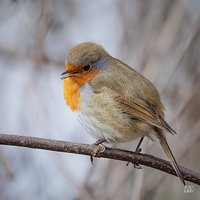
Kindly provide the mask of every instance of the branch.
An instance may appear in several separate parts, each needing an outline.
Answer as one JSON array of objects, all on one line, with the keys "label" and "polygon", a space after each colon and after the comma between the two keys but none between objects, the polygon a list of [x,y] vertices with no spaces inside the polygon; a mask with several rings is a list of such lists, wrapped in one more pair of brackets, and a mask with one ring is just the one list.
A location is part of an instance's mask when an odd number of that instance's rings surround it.
[{"label": "branch", "polygon": [[[47,139],[32,137],[13,135],[4,134],[0,134],[0,145],[8,145],[25,147],[30,148],[39,149],[69,153],[88,155],[90,156],[96,154],[96,157],[108,158],[111,159],[132,162],[151,167],[176,176],[176,174],[171,165],[168,161],[163,160],[147,154],[135,153],[130,151],[106,147],[105,151],[102,152],[102,147],[92,144],[84,144],[74,143],[70,142]],[[185,180],[189,181],[198,185],[200,185],[200,173],[191,170],[181,166],[179,166]]]}]

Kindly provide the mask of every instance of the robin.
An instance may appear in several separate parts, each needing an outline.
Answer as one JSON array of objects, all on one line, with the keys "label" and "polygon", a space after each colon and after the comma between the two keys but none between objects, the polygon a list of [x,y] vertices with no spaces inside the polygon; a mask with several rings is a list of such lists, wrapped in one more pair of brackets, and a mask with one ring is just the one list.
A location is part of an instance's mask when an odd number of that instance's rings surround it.
[{"label": "robin", "polygon": [[164,151],[168,157],[181,182],[185,185],[185,182],[179,168],[166,139],[165,132],[166,131],[172,134],[177,134],[164,119],[164,107],[162,103],[158,92],[152,83],[143,76],[123,62],[113,57],[101,46],[94,43],[86,42],[74,46],[68,53],[65,64],[66,70],[61,76],[64,81],[64,97],[71,110],[78,113],[79,119],[93,137],[97,139],[96,144],[101,144],[104,142],[116,143],[129,141],[141,137],[140,141],[136,150],[138,151],[141,143],[145,136],[154,141],[159,142]]}]

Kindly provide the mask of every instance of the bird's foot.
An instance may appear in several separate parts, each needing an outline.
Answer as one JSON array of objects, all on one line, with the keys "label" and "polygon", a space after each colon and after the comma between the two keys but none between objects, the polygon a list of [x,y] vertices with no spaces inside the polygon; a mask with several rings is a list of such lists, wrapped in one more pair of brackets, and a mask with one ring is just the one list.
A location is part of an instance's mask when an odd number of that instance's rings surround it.
[{"label": "bird's foot", "polygon": [[94,157],[97,157],[99,153],[103,153],[105,151],[106,147],[106,146],[101,143],[106,142],[106,140],[102,139],[100,139],[96,141],[93,145],[96,145],[100,147],[99,149],[98,149],[94,152],[93,153],[90,157],[90,161],[92,164],[93,166],[94,162]]},{"label": "bird's foot", "polygon": [[[134,168],[139,169],[141,169],[142,168],[140,164],[138,162],[134,162],[132,163],[134,167]],[[139,148],[134,152],[137,154],[141,153],[142,149],[140,148]],[[126,166],[128,166],[130,162],[128,162],[127,161]]]}]

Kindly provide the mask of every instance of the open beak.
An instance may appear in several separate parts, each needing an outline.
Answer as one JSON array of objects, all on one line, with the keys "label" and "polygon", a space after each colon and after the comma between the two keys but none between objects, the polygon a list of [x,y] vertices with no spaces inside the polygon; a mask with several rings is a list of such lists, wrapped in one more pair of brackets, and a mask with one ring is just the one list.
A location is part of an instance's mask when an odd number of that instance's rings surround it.
[{"label": "open beak", "polygon": [[74,75],[73,74],[77,73],[77,70],[67,70],[61,74],[61,78],[62,80],[70,77]]}]

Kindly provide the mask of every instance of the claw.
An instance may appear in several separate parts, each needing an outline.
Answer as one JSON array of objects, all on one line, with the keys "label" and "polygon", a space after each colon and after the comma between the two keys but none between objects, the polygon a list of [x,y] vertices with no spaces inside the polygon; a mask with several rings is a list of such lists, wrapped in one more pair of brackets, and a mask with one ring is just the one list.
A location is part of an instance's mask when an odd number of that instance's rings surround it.
[{"label": "claw", "polygon": [[142,169],[141,165],[139,163],[135,162],[133,164],[134,168],[138,169]]},{"label": "claw", "polygon": [[105,140],[101,139],[103,140],[98,140],[93,144],[98,146],[102,148],[100,149],[99,149],[90,156],[90,161],[92,164],[93,166],[94,164],[94,157],[97,157],[98,153],[102,153],[106,150],[106,146],[102,144],[102,143],[106,141],[107,140]]},{"label": "claw", "polygon": [[[140,164],[136,162],[131,163],[133,164],[134,168],[139,169],[141,169],[142,168]],[[135,152],[136,154],[141,153],[142,149],[141,148],[137,148]],[[128,166],[130,162],[128,162],[127,161],[126,166]]]},{"label": "claw", "polygon": [[107,141],[104,139],[99,139],[93,144],[95,145],[99,145]]},{"label": "claw", "polygon": [[137,153],[141,153],[142,149],[143,148],[139,148],[136,152]]}]

